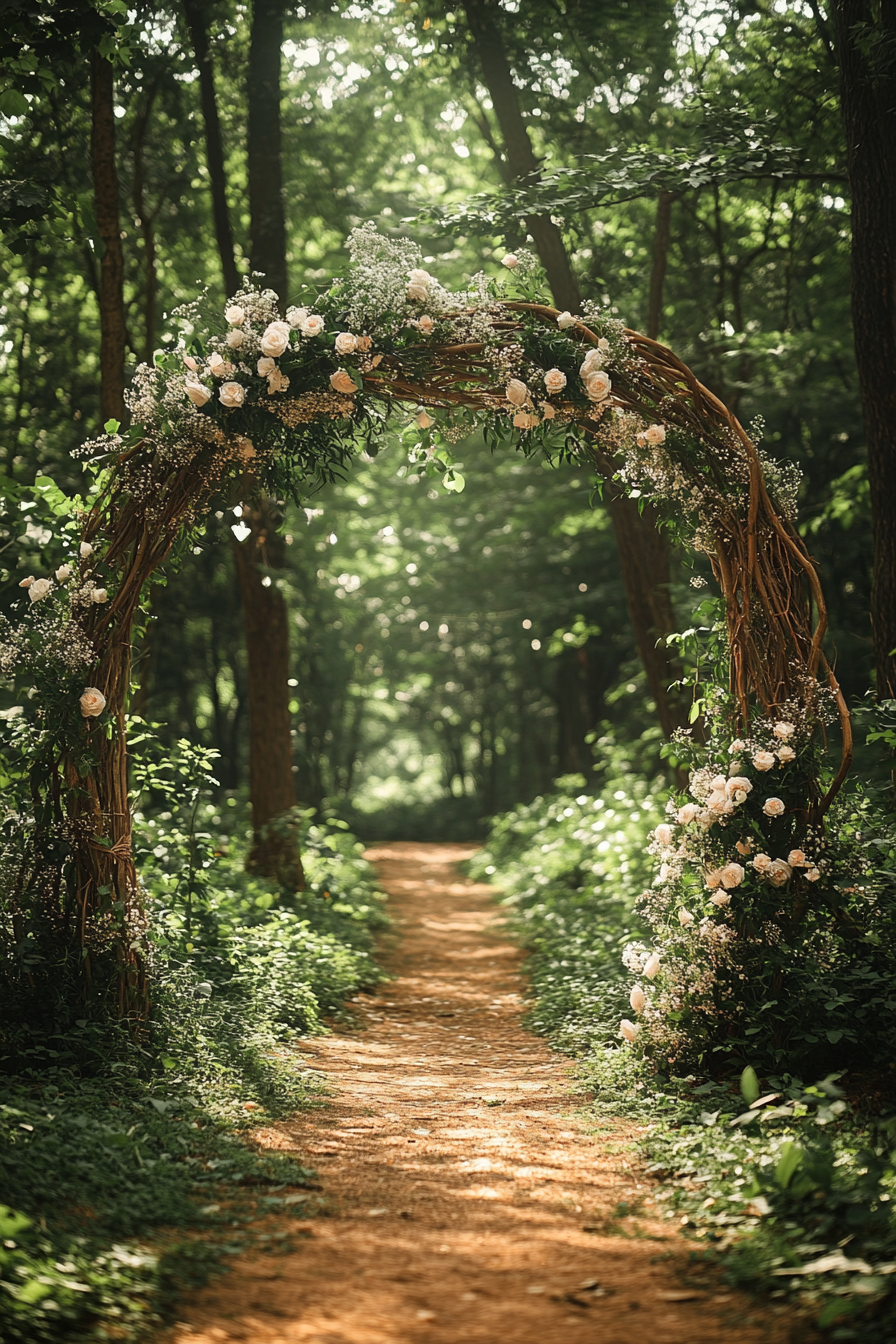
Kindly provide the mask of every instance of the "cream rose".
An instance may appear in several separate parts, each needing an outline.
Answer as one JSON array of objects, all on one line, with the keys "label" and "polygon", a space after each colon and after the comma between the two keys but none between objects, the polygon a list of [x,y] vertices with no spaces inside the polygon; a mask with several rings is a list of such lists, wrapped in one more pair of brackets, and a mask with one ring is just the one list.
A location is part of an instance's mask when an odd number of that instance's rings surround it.
[{"label": "cream rose", "polygon": [[797,867],[805,867],[809,866],[805,853],[800,849],[794,849],[789,852],[787,862],[792,868]]},{"label": "cream rose", "polygon": [[772,862],[767,875],[769,880],[776,886],[781,886],[790,879],[792,875],[792,871],[789,865],[783,860],[777,859]]},{"label": "cream rose", "polygon": [[243,386],[236,382],[229,381],[222,384],[219,390],[219,399],[224,406],[230,408],[235,408],[243,405],[245,398],[245,390]]},{"label": "cream rose", "polygon": [[790,739],[794,734],[796,730],[795,725],[786,721],[777,721],[773,728],[774,735],[778,738],[785,741]]},{"label": "cream rose", "polygon": [[364,353],[368,352],[371,348],[372,344],[372,338],[368,335],[360,335],[355,338],[357,351]]},{"label": "cream rose", "polygon": [[272,357],[280,357],[289,346],[290,327],[286,322],[275,321],[267,326],[261,337],[260,344],[262,354]]},{"label": "cream rose", "polygon": [[238,329],[234,329],[227,333],[226,342],[231,349],[238,349],[246,342],[246,336],[244,332]]},{"label": "cream rose", "polygon": [[739,776],[730,777],[726,782],[725,787],[727,793],[732,796],[739,792],[748,793],[752,791],[753,785],[747,778]]},{"label": "cream rose", "polygon": [[796,758],[796,752],[789,744],[783,744],[776,752],[778,759],[782,764],[788,764]]},{"label": "cream rose", "polygon": [[511,270],[516,268],[519,264],[519,258],[513,253],[507,253],[502,259],[501,264]]},{"label": "cream rose", "polygon": [[769,817],[777,817],[782,815],[785,810],[785,804],[780,798],[772,797],[767,799],[763,806],[763,813]]},{"label": "cream rose", "polygon": [[96,717],[102,713],[106,705],[106,698],[100,690],[94,687],[86,687],[78,700],[83,717]]},{"label": "cream rose", "polygon": [[201,383],[191,379],[187,379],[185,383],[185,391],[187,396],[195,406],[201,407],[208,402],[212,394],[210,390]]},{"label": "cream rose", "polygon": [[731,900],[730,894],[724,890],[721,889],[714,891],[710,899],[711,903],[721,908],[729,905]]},{"label": "cream rose", "polygon": [[58,583],[62,583],[68,580],[71,576],[71,568],[67,565],[63,563],[55,572],[55,577]]},{"label": "cream rose", "polygon": [[90,597],[93,602],[97,604],[102,604],[108,601],[108,590],[102,587],[94,587],[90,593]]},{"label": "cream rose", "polygon": [[666,436],[666,431],[664,426],[659,424],[649,426],[642,434],[646,443],[652,446],[658,446],[664,443]]},{"label": "cream rose", "polygon": [[642,1012],[647,1003],[647,997],[644,991],[640,986],[635,985],[630,994],[630,1005],[634,1011],[638,1013]]},{"label": "cream rose", "polygon": [[644,966],[644,975],[649,979],[654,979],[659,971],[661,962],[660,956],[657,952],[653,952],[648,958]]},{"label": "cream rose", "polygon": [[559,394],[567,385],[567,377],[559,368],[553,368],[546,371],[544,375],[544,383],[548,395],[553,396]]},{"label": "cream rose", "polygon": [[681,926],[686,927],[693,925],[694,921],[694,917],[690,912],[683,908],[678,909],[678,919]]},{"label": "cream rose", "polygon": [[35,581],[35,577],[33,575],[23,578],[18,585],[20,588],[27,589],[31,587]]},{"label": "cream rose", "polygon": [[771,770],[777,763],[777,758],[772,752],[766,751],[757,751],[752,758],[752,763],[755,769],[759,771],[764,772]]},{"label": "cream rose", "polygon": [[653,834],[656,841],[661,845],[665,847],[671,846],[673,842],[674,834],[672,826],[667,823],[660,823],[654,830]]},{"label": "cream rose", "polygon": [[407,300],[414,302],[424,302],[428,297],[428,289],[426,285],[421,283],[410,283],[407,288]]},{"label": "cream rose", "polygon": [[28,595],[31,602],[36,602],[45,599],[50,593],[52,585],[49,579],[41,578],[33,581],[28,587]]},{"label": "cream rose", "polygon": [[558,327],[562,329],[567,329],[575,325],[577,320],[569,311],[562,311],[556,319]]},{"label": "cream rose", "polygon": [[256,367],[259,375],[266,378],[276,370],[277,366],[275,360],[267,355],[258,359]]},{"label": "cream rose", "polygon": [[541,408],[542,418],[545,420],[552,420],[556,415],[556,408],[549,403],[545,403]]},{"label": "cream rose", "polygon": [[89,542],[84,541],[79,544],[79,554],[82,559],[88,559],[93,554],[94,548]]},{"label": "cream rose", "polygon": [[196,371],[199,367],[196,359],[188,355],[184,355],[184,365],[192,371]]},{"label": "cream rose", "polygon": [[746,749],[746,743],[739,739],[737,739],[731,743],[728,750],[729,754],[733,755],[741,753]]},{"label": "cream rose", "polygon": [[535,428],[540,423],[538,415],[524,410],[519,410],[513,417],[512,423],[515,428],[523,430],[527,430]]},{"label": "cream rose", "polygon": [[356,337],[352,333],[346,332],[339,332],[335,338],[334,345],[337,354],[344,356],[355,352],[357,345]]},{"label": "cream rose", "polygon": [[300,307],[292,306],[287,310],[286,319],[292,328],[299,327],[304,322],[308,315],[307,309]]},{"label": "cream rose", "polygon": [[580,376],[583,380],[593,373],[602,369],[604,361],[604,355],[598,347],[590,347],[587,352],[579,368],[579,372]]},{"label": "cream rose", "polygon": [[594,402],[601,402],[607,398],[612,386],[611,378],[604,371],[597,371],[588,375],[584,380],[585,395]]},{"label": "cream rose", "polygon": [[821,877],[821,873],[817,866],[813,866],[806,871],[805,875],[806,879],[812,882],[818,881]]},{"label": "cream rose", "polygon": [[417,414],[415,418],[417,425],[422,429],[428,429],[434,424],[434,420],[425,409],[421,409]]},{"label": "cream rose", "polygon": [[731,890],[739,886],[743,882],[745,875],[745,869],[740,863],[732,862],[723,867],[720,873],[721,885],[727,890]]},{"label": "cream rose", "polygon": [[687,803],[678,809],[677,816],[677,820],[679,824],[686,825],[694,821],[697,817],[700,811],[699,805],[693,803]]},{"label": "cream rose", "polygon": [[290,384],[290,379],[278,368],[276,368],[268,375],[267,382],[268,393],[271,395],[278,393],[287,391]]},{"label": "cream rose", "polygon": [[429,283],[432,277],[425,269],[419,268],[414,268],[408,274],[408,278],[411,283],[425,285]]},{"label": "cream rose", "polygon": [[434,320],[430,315],[424,314],[418,320],[417,325],[422,334],[428,336],[432,333],[434,326]]},{"label": "cream rose", "polygon": [[334,390],[342,394],[351,395],[356,394],[357,390],[356,384],[349,373],[345,369],[340,369],[331,375],[329,381]]},{"label": "cream rose", "polygon": [[638,1036],[640,1030],[639,1026],[624,1018],[620,1024],[619,1031],[620,1035],[629,1043],[634,1043]]},{"label": "cream rose", "polygon": [[230,305],[225,310],[225,319],[230,326],[239,326],[244,322],[246,314],[244,308],[238,305]]},{"label": "cream rose", "polygon": [[519,379],[513,378],[507,382],[505,389],[505,394],[507,399],[512,405],[519,406],[524,406],[529,396],[529,391],[526,384]]},{"label": "cream rose", "polygon": [[771,869],[772,863],[771,857],[763,853],[758,853],[751,861],[751,866],[762,875],[767,875]]},{"label": "cream rose", "polygon": [[224,377],[232,372],[232,365],[227,361],[217,352],[213,352],[207,359],[208,368],[214,377]]},{"label": "cream rose", "polygon": [[321,334],[324,328],[324,322],[323,318],[315,314],[306,315],[301,321],[300,326],[300,331],[303,336],[310,337],[315,337]]}]

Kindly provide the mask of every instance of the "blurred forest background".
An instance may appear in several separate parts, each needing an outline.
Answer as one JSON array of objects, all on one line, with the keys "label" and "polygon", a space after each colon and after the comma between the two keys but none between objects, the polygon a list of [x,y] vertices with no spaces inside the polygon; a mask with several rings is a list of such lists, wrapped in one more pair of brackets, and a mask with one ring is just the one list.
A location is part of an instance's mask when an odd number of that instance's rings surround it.
[{"label": "blurred forest background", "polygon": [[[100,391],[101,299],[110,268],[120,264],[125,375],[172,339],[167,315],[206,288],[217,307],[249,271],[263,269],[288,302],[300,302],[346,265],[345,235],[363,220],[422,240],[428,267],[448,284],[482,269],[495,274],[508,247],[537,247],[561,308],[582,296],[611,304],[628,325],[661,337],[765,439],[767,451],[801,469],[801,528],[820,564],[831,611],[831,648],[847,697],[855,702],[872,684],[869,495],[851,323],[849,198],[832,32],[816,4],[594,0],[387,0],[350,4],[186,0],[178,5],[35,3],[9,9],[2,129],[3,285],[0,312],[0,461],[6,496],[1,602],[9,606],[23,573],[38,572],[44,525],[29,490],[37,475],[83,490],[75,449],[115,410],[115,388]],[[260,584],[286,602],[295,797],[301,806],[346,819],[362,837],[463,838],[481,833],[483,818],[543,793],[558,776],[579,775],[595,786],[609,758],[653,777],[665,768],[659,749],[680,707],[660,703],[642,663],[612,510],[585,469],[462,444],[463,493],[448,493],[408,466],[408,432],[299,507],[283,504],[283,541],[264,550]],[[239,507],[212,516],[156,588],[136,659],[135,713],[156,724],[166,745],[183,738],[218,751],[219,807],[245,799],[248,783],[247,588],[238,582],[239,554],[258,539]],[[662,579],[668,630],[698,624],[708,567],[673,553]],[[94,183],[104,163],[120,225],[103,217]],[[102,150],[102,97],[114,113],[114,154]],[[524,181],[531,196],[506,193],[511,180]],[[666,633],[647,617],[641,636]]]}]

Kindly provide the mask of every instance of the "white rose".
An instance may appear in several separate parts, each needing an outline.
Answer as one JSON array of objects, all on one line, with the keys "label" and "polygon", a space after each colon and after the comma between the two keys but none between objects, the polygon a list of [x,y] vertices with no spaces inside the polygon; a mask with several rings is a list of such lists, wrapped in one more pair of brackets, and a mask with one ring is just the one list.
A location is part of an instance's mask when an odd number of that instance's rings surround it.
[{"label": "white rose", "polygon": [[424,314],[420,317],[417,323],[418,328],[423,334],[428,336],[432,333],[434,326],[434,319],[429,315]]},{"label": "white rose", "polygon": [[567,378],[565,374],[556,367],[546,371],[544,375],[544,381],[547,393],[551,396],[556,395],[563,391],[567,384]]},{"label": "white rose", "polygon": [[320,334],[324,328],[324,319],[320,316],[315,314],[311,314],[302,319],[300,326],[300,331],[303,336],[310,337],[314,337]]},{"label": "white rose", "polygon": [[609,394],[612,384],[610,377],[604,371],[597,371],[588,375],[584,380],[585,393],[590,400],[597,402],[605,400]]},{"label": "white rose", "polygon": [[779,859],[772,862],[767,875],[770,881],[776,886],[782,885],[790,879],[792,875],[792,871],[789,865],[784,861]]},{"label": "white rose", "polygon": [[275,360],[270,357],[266,356],[258,359],[256,367],[260,377],[267,377],[274,372],[277,367]]},{"label": "white rose", "polygon": [[347,355],[352,353],[356,350],[357,344],[356,338],[352,333],[346,332],[339,332],[335,338],[334,345],[336,352],[340,355]]},{"label": "white rose", "polygon": [[771,869],[772,863],[771,857],[763,853],[758,853],[751,861],[751,866],[762,875],[767,875]]},{"label": "white rose", "polygon": [[735,776],[728,779],[724,786],[730,797],[741,791],[746,794],[752,791],[752,784],[746,777]]},{"label": "white rose", "polygon": [[576,320],[569,311],[564,311],[557,316],[557,326],[564,330],[576,325]]},{"label": "white rose", "polygon": [[519,259],[514,253],[507,253],[502,259],[501,264],[507,268],[512,270],[519,265]]},{"label": "white rose", "polygon": [[794,724],[786,721],[779,721],[775,723],[773,730],[775,736],[780,739],[785,741],[794,735],[796,729]]},{"label": "white rose", "polygon": [[659,844],[665,847],[672,846],[674,834],[672,826],[667,823],[662,823],[655,828],[653,833],[654,837]]},{"label": "white rose", "polygon": [[639,1026],[624,1018],[620,1024],[619,1033],[628,1043],[635,1043],[640,1030]]},{"label": "white rose", "polygon": [[766,751],[757,751],[752,758],[753,767],[762,772],[765,772],[773,768],[777,763],[777,759],[773,753]]},{"label": "white rose", "polygon": [[507,400],[513,405],[520,406],[524,406],[530,394],[525,383],[518,379],[512,378],[507,383],[505,389],[505,393]]},{"label": "white rose", "polygon": [[591,373],[601,370],[604,362],[604,356],[599,348],[594,346],[589,348],[579,368],[580,377],[583,379],[587,378]]},{"label": "white rose", "polygon": [[409,301],[422,302],[426,300],[428,296],[428,290],[425,284],[410,283],[407,288],[407,298]]},{"label": "white rose", "polygon": [[721,885],[727,890],[733,889],[740,885],[743,881],[745,876],[745,868],[737,862],[733,862],[726,865],[720,872]]},{"label": "white rose", "polygon": [[58,583],[62,583],[68,580],[71,576],[72,570],[68,565],[62,564],[55,572],[55,577]]},{"label": "white rose", "polygon": [[90,595],[92,602],[99,604],[105,603],[108,599],[108,593],[106,589],[101,587],[94,587],[91,591]]},{"label": "white rose", "polygon": [[630,994],[630,1005],[634,1011],[638,1013],[642,1012],[647,1003],[647,997],[644,991],[640,986],[635,985]]},{"label": "white rose", "polygon": [[666,432],[664,426],[660,425],[651,425],[643,432],[643,436],[646,443],[652,446],[658,446],[665,442]]},{"label": "white rose", "polygon": [[80,543],[79,548],[79,554],[82,559],[88,559],[93,553],[94,547],[89,543],[85,541]]},{"label": "white rose", "polygon": [[763,811],[766,816],[771,817],[777,817],[783,814],[785,810],[785,804],[780,798],[772,797],[767,799],[763,806]]},{"label": "white rose", "polygon": [[679,922],[682,927],[688,927],[694,923],[694,917],[690,912],[683,908],[678,909],[678,916]]},{"label": "white rose", "polygon": [[354,395],[357,391],[356,385],[350,374],[345,369],[340,369],[331,375],[329,381],[334,390],[343,394]]},{"label": "white rose", "polygon": [[647,960],[644,966],[644,975],[651,980],[655,978],[660,968],[661,961],[660,956],[657,952],[653,952]]},{"label": "white rose", "polygon": [[41,578],[33,581],[28,587],[28,595],[31,602],[36,602],[42,600],[47,597],[51,590],[52,585],[49,579]]},{"label": "white rose", "polygon": [[263,354],[269,356],[278,357],[284,353],[289,344],[289,328],[287,324],[278,321],[269,324],[261,336],[260,347]]},{"label": "white rose", "polygon": [[783,744],[776,752],[778,759],[782,764],[787,764],[793,761],[796,757],[796,752],[789,744]]},{"label": "white rose", "polygon": [[307,309],[299,307],[293,306],[287,309],[286,318],[292,328],[299,327],[308,316]]},{"label": "white rose", "polygon": [[714,892],[710,898],[710,902],[719,907],[724,907],[730,904],[731,899],[730,894],[726,891],[719,889]]},{"label": "white rose", "polygon": [[239,407],[244,403],[245,397],[245,389],[240,383],[230,381],[222,384],[219,390],[219,398],[221,402],[225,407],[232,408]]},{"label": "white rose", "polygon": [[241,330],[235,329],[227,333],[226,342],[230,348],[237,349],[245,343],[246,339],[245,333]]},{"label": "white rose", "polygon": [[106,699],[100,690],[94,687],[86,687],[79,699],[80,710],[84,717],[96,717],[102,713],[106,705]]},{"label": "white rose", "polygon": [[245,319],[245,311],[240,305],[230,305],[225,310],[225,319],[230,326],[238,326],[242,324]]},{"label": "white rose", "polygon": [[677,820],[680,824],[685,825],[689,824],[695,820],[700,810],[699,806],[694,803],[687,803],[678,809],[677,816]]},{"label": "white rose", "polygon": [[199,382],[188,378],[185,383],[185,390],[186,394],[193,404],[200,407],[206,404],[211,397],[211,391]]},{"label": "white rose", "polygon": [[431,417],[425,409],[421,409],[417,414],[415,418],[417,425],[422,429],[427,429],[435,423],[433,417]]}]

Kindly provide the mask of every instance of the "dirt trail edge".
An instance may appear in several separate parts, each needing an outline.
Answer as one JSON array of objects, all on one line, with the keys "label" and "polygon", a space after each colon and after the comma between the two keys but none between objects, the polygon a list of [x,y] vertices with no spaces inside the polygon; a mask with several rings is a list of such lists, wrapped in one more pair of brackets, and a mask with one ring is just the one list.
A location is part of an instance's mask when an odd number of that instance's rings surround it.
[{"label": "dirt trail edge", "polygon": [[290,1209],[281,1225],[311,1234],[293,1254],[239,1257],[228,1274],[179,1304],[180,1321],[164,1336],[170,1344],[221,1344],[229,1339],[271,1344],[630,1344],[634,1337],[656,1344],[778,1344],[807,1338],[786,1314],[724,1289],[706,1272],[688,1267],[689,1246],[650,1209],[622,1220],[614,1216],[620,1203],[636,1204],[652,1190],[631,1148],[635,1128],[622,1121],[593,1134],[577,1116],[567,1061],[521,1027],[521,955],[496,923],[492,890],[460,877],[456,864],[476,851],[469,845],[393,843],[370,849],[401,935],[386,963],[396,978],[359,1002],[365,1028],[307,1042],[306,1049],[336,1092],[329,1107],[256,1132],[256,1142],[273,1149],[295,1151],[318,1170],[332,1215],[303,1221]]}]

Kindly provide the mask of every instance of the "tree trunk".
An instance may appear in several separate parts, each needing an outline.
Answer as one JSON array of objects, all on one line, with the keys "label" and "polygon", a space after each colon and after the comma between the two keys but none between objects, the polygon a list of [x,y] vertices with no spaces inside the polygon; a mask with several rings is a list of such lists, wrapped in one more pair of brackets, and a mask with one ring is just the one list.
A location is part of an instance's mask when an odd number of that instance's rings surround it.
[{"label": "tree trunk", "polygon": [[248,193],[251,223],[250,261],[252,270],[265,276],[267,285],[279,295],[281,309],[285,307],[287,292],[286,236],[281,153],[281,52],[283,37],[283,0],[253,0],[247,91],[248,117],[247,146]]},{"label": "tree trunk", "polygon": [[101,339],[100,359],[101,381],[101,405],[103,421],[110,419],[124,421],[124,367],[126,336],[123,291],[123,258],[119,212],[119,191],[115,152],[114,81],[112,64],[95,50],[91,55],[91,99],[92,111],[91,156],[96,218],[102,249],[99,292]]},{"label": "tree trunk", "polygon": [[873,572],[871,611],[878,696],[896,698],[896,462],[896,71],[892,54],[896,38],[896,6],[881,3],[877,21],[869,0],[835,0],[830,11],[834,24],[852,206],[852,304],[855,348],[867,444],[873,538]]},{"label": "tree trunk", "polygon": [[243,505],[242,521],[252,529],[249,537],[233,546],[245,624],[248,670],[249,750],[249,787],[253,820],[253,842],[246,868],[299,891],[305,888],[294,820],[286,816],[296,805],[289,703],[289,653],[288,612],[281,593],[259,568],[282,569],[285,547],[269,501],[263,499],[258,505]]},{"label": "tree trunk", "polygon": [[[658,534],[651,510],[640,514],[636,505],[613,487],[605,495],[618,543],[623,580],[631,622],[663,729],[667,734],[686,720],[666,689],[674,677],[665,645],[658,649],[656,640],[676,630],[670,594],[670,551],[666,539]],[[530,140],[498,24],[493,0],[464,0],[469,28],[476,40],[476,51],[502,134],[509,179],[524,182],[538,181],[540,170]],[[580,308],[580,294],[560,230],[547,215],[525,219],[545,270],[556,307],[574,312]]]},{"label": "tree trunk", "polygon": [[674,198],[673,193],[666,191],[660,193],[657,204],[654,234],[653,260],[650,284],[647,324],[645,334],[653,340],[658,339],[662,318],[664,285],[667,266],[671,227],[671,209]]},{"label": "tree trunk", "polygon": [[226,176],[222,135],[216,97],[213,62],[209,44],[207,16],[203,0],[184,0],[184,9],[199,74],[200,95],[205,133],[206,159],[210,182],[213,220],[217,247],[221,263],[225,289],[228,296],[234,296],[240,288],[240,279],[236,264],[233,235],[227,203]]}]

